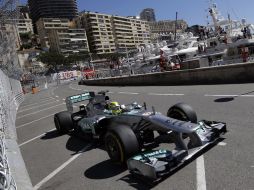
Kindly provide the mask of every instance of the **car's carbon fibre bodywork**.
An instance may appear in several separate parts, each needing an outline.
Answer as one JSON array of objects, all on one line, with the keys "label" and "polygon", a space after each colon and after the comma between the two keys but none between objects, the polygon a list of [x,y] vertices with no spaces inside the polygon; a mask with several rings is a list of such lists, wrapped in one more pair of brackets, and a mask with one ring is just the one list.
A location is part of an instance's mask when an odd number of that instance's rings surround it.
[{"label": "car's carbon fibre bodywork", "polygon": [[[130,172],[151,179],[155,181],[187,161],[207,146],[217,141],[220,137],[220,135],[226,133],[226,124],[222,122],[208,121],[203,120],[197,123],[193,123],[179,120],[168,117],[158,112],[157,113],[153,107],[152,111],[148,111],[145,104],[141,106],[135,103],[128,105],[121,114],[117,115],[109,114],[109,112],[105,111],[106,100],[105,91],[98,94],[92,92],[89,92],[69,97],[66,98],[67,110],[72,113],[72,117],[74,125],[74,130],[78,131],[79,135],[89,136],[95,139],[99,139],[103,140],[107,130],[113,127],[128,126],[134,133],[138,141],[140,148],[140,153],[132,157],[127,160],[127,165]],[[172,151],[163,149],[157,150],[152,150],[146,145],[157,144],[155,132],[159,133],[162,136],[168,138],[175,146]],[[85,106],[85,110],[73,113],[73,104],[84,101],[87,100],[90,102]]]},{"label": "car's carbon fibre bodywork", "polygon": [[[179,127],[184,130],[170,131],[172,135],[170,136],[174,138],[175,149],[171,151],[163,149],[144,152],[135,156],[131,158],[127,161],[128,168],[131,173],[140,175],[148,178],[153,181],[157,180],[169,173],[184,163],[192,158],[206,147],[214,143],[219,139],[221,134],[227,133],[226,125],[225,123],[204,121],[202,121],[197,124],[192,124],[190,123],[184,127],[183,126]],[[179,122],[171,120],[173,122]],[[185,136],[185,139],[182,137]],[[188,139],[186,143],[187,137]]]}]

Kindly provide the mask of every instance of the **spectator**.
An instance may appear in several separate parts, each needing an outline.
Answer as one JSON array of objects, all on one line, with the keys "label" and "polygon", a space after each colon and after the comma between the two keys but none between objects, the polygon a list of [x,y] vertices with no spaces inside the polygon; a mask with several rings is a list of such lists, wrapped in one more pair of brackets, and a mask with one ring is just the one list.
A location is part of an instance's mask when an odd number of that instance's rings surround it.
[{"label": "spectator", "polygon": [[201,53],[201,45],[199,43],[198,48],[198,52]]},{"label": "spectator", "polygon": [[245,26],[242,31],[243,33],[243,37],[246,38],[247,38],[247,28]]},{"label": "spectator", "polygon": [[252,35],[249,27],[246,27],[246,34],[248,38],[248,39],[252,39]]}]

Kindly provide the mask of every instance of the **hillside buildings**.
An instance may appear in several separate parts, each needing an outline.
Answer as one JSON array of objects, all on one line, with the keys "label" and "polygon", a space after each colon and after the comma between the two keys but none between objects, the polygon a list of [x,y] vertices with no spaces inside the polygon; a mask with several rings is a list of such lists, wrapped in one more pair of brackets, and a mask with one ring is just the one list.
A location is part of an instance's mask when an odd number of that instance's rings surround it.
[{"label": "hillside buildings", "polygon": [[174,35],[171,34],[174,34],[175,32],[179,33],[182,33],[187,29],[188,25],[186,21],[182,20],[178,20],[177,22],[172,20],[160,20],[162,21],[153,22],[149,22],[149,24],[151,31],[151,40],[154,41],[161,40],[172,41]]},{"label": "hillside buildings", "polygon": [[104,14],[93,12],[86,12],[81,14],[79,18],[74,21],[79,28],[85,28],[86,30],[90,51],[94,53],[101,54],[119,52],[126,52],[127,50],[131,50],[135,49],[139,46],[150,42],[150,29],[148,23],[139,19],[130,18],[126,17]]},{"label": "hillside buildings", "polygon": [[54,52],[60,53],[66,55],[67,55],[75,53],[84,53],[89,51],[88,46],[87,38],[86,37],[86,33],[84,29],[65,29],[61,30],[51,30],[49,33],[50,50]]},{"label": "hillside buildings", "polygon": [[149,24],[151,28],[151,32],[154,33],[162,34],[163,33],[174,33],[175,31],[175,26],[176,28],[176,32],[182,32],[186,30],[188,26],[187,22],[183,20],[178,20],[176,25],[176,22],[171,20],[160,20],[162,21],[153,22],[149,22]]},{"label": "hillside buildings", "polygon": [[178,32],[176,33],[181,33],[185,31],[186,30],[188,26],[186,22],[183,20],[178,20],[177,23],[173,20],[164,20],[156,21],[156,18],[154,10],[155,9],[147,8],[140,13],[140,19],[148,21],[150,28],[151,38],[152,42],[163,41],[172,41],[174,36],[173,33]]},{"label": "hillside buildings", "polygon": [[[136,51],[139,46],[145,45],[151,43],[151,39],[159,39],[157,35],[166,35],[174,32],[176,27],[178,33],[187,29],[187,23],[180,19],[175,27],[175,21],[166,20],[162,21],[156,21],[154,9],[148,8],[143,10],[140,15],[141,19],[137,17],[127,17],[86,11],[79,14],[77,14],[77,5],[76,0],[28,0],[32,20],[36,27],[36,31],[40,42],[40,47],[44,50],[49,50],[60,53],[67,54],[78,52],[88,52],[96,54],[102,54],[125,53],[128,51]],[[31,25],[31,18],[30,21],[30,29]]]},{"label": "hillside buildings", "polygon": [[33,29],[32,20],[30,17],[29,13],[29,9],[28,6],[19,6],[20,14],[20,16],[18,20],[17,21],[17,29],[19,34],[24,33],[29,33],[33,34],[34,33]]},{"label": "hillside buildings", "polygon": [[37,30],[41,46],[44,49],[48,49],[50,48],[49,39],[49,35],[50,31],[54,30],[57,31],[65,30],[69,28],[69,21],[68,19],[52,18],[41,18],[36,22]]},{"label": "hillside buildings", "polygon": [[82,28],[86,29],[87,38],[89,43],[89,48],[91,52],[96,53],[111,53],[115,52],[116,48],[112,28],[113,30],[113,26],[111,16],[106,14],[96,13],[87,12],[81,14],[80,17],[76,18],[74,22],[78,28]]}]

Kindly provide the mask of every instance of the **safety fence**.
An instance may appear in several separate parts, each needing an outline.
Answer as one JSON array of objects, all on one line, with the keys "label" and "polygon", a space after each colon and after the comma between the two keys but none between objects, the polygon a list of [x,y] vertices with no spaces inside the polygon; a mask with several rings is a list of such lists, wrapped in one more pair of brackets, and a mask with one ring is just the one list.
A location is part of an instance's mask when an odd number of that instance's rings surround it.
[{"label": "safety fence", "polygon": [[[167,65],[167,69],[163,70],[162,69],[158,64],[145,63],[133,65],[122,67],[110,69],[99,69],[94,71],[90,71],[86,74],[83,77],[84,80],[92,79],[96,79],[111,78],[118,77],[133,76],[142,74],[146,74],[159,73],[167,71],[184,70],[188,70],[202,68],[218,67],[223,66],[243,63],[243,62],[242,58],[238,56],[227,60],[223,60],[221,59],[214,61],[209,65],[209,63],[207,62],[202,62],[201,59],[191,59],[184,62],[182,62],[178,65]],[[250,63],[254,62],[254,56],[250,56],[246,62],[246,63]]]},{"label": "safety fence", "polygon": [[29,93],[31,93],[33,88],[37,88],[38,90],[39,91],[47,89],[51,87],[57,86],[61,84],[69,83],[71,81],[75,80],[79,80],[83,77],[79,76],[73,76],[69,75],[66,77],[62,77],[62,74],[65,73],[70,73],[73,71],[69,71],[71,72],[56,73],[49,76],[44,76],[38,75],[28,74],[24,77],[20,77],[22,78],[20,82],[21,82],[22,90],[24,94]]},{"label": "safety fence", "polygon": [[21,87],[20,83],[17,80],[10,78],[4,74],[4,72],[0,70],[0,189],[17,189],[14,179],[11,174],[6,152],[6,139],[13,139],[16,141],[17,136],[16,135],[15,122],[17,109],[20,104],[23,100],[24,98]]}]

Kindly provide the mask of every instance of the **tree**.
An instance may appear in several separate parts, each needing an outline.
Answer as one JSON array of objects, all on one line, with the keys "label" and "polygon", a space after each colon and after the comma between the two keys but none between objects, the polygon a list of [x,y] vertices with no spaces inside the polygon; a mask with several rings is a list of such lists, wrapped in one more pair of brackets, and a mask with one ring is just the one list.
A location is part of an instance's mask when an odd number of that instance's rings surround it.
[{"label": "tree", "polygon": [[73,54],[70,55],[66,58],[67,62],[71,64],[72,63],[76,64],[78,62],[82,61],[86,61],[90,59],[90,57],[88,53],[89,52],[85,52],[81,53],[77,53]]},{"label": "tree", "polygon": [[109,61],[114,61],[115,62],[119,60],[119,58],[124,56],[124,54],[116,52],[117,53],[113,53],[101,54],[98,56],[101,58],[107,59]]},{"label": "tree", "polygon": [[32,37],[32,36],[31,32],[26,32],[28,33],[21,33],[19,34],[21,39],[21,40],[26,41],[30,40]]},{"label": "tree", "polygon": [[21,33],[19,34],[21,42],[20,50],[27,49],[29,49],[33,47],[32,40],[33,35],[32,34],[31,32],[26,32],[28,33]]},{"label": "tree", "polygon": [[49,66],[52,66],[57,72],[57,66],[69,64],[66,61],[66,59],[62,54],[50,52],[43,52],[45,53],[41,53],[38,57],[38,60]]}]

